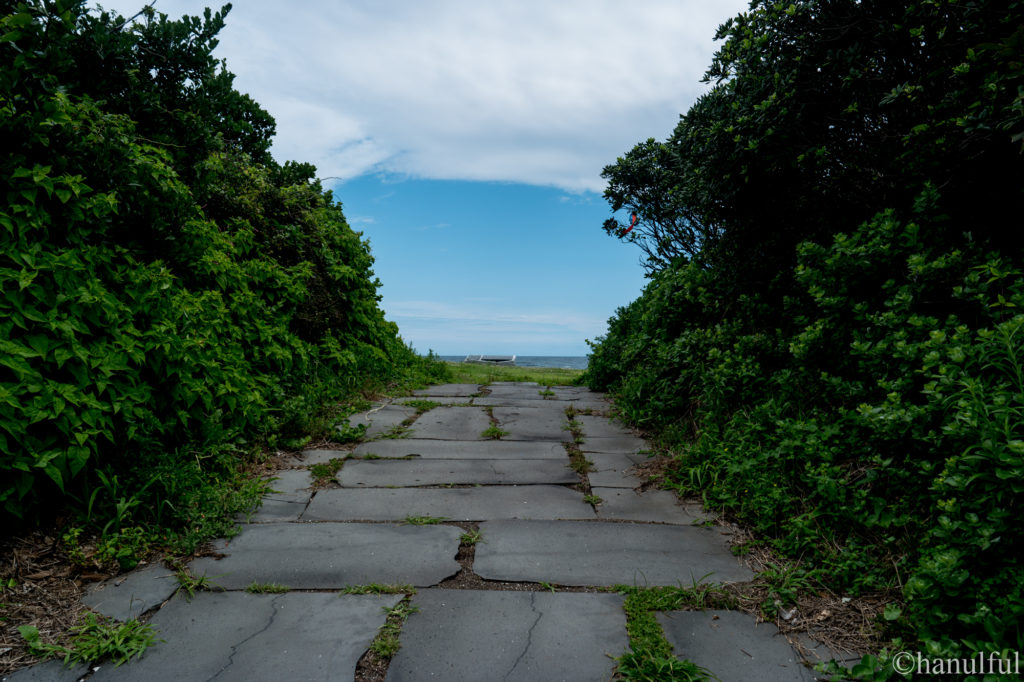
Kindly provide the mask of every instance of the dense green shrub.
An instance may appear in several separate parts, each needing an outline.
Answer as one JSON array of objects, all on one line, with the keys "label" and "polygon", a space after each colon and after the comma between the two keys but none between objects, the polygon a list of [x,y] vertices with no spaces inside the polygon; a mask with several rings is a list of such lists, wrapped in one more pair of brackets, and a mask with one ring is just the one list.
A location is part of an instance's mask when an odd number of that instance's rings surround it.
[{"label": "dense green shrub", "polygon": [[339,204],[314,178],[310,164],[278,164],[267,154],[274,120],[246,96],[231,88],[232,77],[211,55],[226,11],[173,22],[147,8],[138,24],[88,9],[78,0],[35,0],[4,4],[0,43],[4,66],[0,74],[0,173],[6,189],[0,212],[0,496],[6,520],[72,507],[108,534],[130,539],[138,523],[186,529],[190,537],[215,532],[241,501],[234,500],[240,456],[257,444],[328,429],[325,407],[367,385],[434,371],[432,361],[417,358],[382,316],[368,243],[347,225]]},{"label": "dense green shrub", "polygon": [[[1024,483],[1024,257],[1018,225],[1005,222],[1024,198],[1023,32],[1017,2],[935,2],[908,4],[872,2],[755,2],[750,12],[722,26],[723,43],[708,75],[717,85],[686,114],[667,142],[645,141],[605,171],[610,204],[638,212],[642,224],[627,236],[647,252],[651,280],[641,297],[615,314],[606,336],[594,343],[586,378],[591,386],[613,390],[624,414],[676,449],[670,484],[749,524],[780,551],[802,560],[811,577],[838,591],[901,590],[903,605],[890,611],[896,634],[916,640],[930,655],[947,657],[1021,649],[1023,609],[1020,524]],[[613,220],[605,231],[622,234]]]}]

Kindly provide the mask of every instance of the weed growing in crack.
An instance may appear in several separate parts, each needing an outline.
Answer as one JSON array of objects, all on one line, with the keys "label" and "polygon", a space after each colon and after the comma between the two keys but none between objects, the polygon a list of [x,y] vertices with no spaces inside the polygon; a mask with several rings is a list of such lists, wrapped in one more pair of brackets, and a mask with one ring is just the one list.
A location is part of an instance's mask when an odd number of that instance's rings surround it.
[{"label": "weed growing in crack", "polygon": [[386,584],[370,583],[362,585],[352,585],[344,587],[339,594],[344,595],[385,594],[398,594],[400,593],[409,595],[417,593],[415,587],[410,584]]},{"label": "weed growing in crack", "polygon": [[218,576],[209,577],[205,575],[197,577],[192,575],[185,566],[178,564],[174,566],[179,585],[178,590],[186,592],[186,600],[191,601],[197,591],[223,591],[223,588],[213,582],[213,578],[222,577]]},{"label": "weed growing in crack", "polygon": [[436,525],[448,520],[448,517],[416,516],[411,515],[404,518],[404,523],[410,525]]},{"label": "weed growing in crack", "polygon": [[415,400],[409,400],[402,403],[406,406],[415,408],[417,412],[417,416],[435,408],[441,407],[441,403],[425,399],[417,399]]},{"label": "weed growing in crack", "polygon": [[260,583],[254,582],[245,588],[245,591],[252,594],[279,594],[286,593],[290,590],[288,587],[277,583]]},{"label": "weed growing in crack", "polygon": [[482,541],[483,541],[483,536],[481,531],[477,530],[470,530],[460,535],[460,543],[467,546],[473,546]]},{"label": "weed growing in crack", "polygon": [[342,469],[346,458],[331,458],[328,462],[324,463],[313,464],[309,469],[315,486],[322,486],[333,481],[338,472]]},{"label": "weed growing in crack", "polygon": [[603,499],[596,495],[592,494],[588,494],[583,497],[583,501],[588,504],[596,506],[602,503]]},{"label": "weed growing in crack", "polygon": [[376,440],[393,439],[404,439],[410,436],[411,432],[407,425],[403,424],[394,426],[386,432],[380,435]]},{"label": "weed growing in crack", "polygon": [[505,436],[509,435],[508,431],[502,429],[495,425],[493,425],[481,432],[481,438],[498,440]]},{"label": "weed growing in crack", "polygon": [[581,452],[578,456],[572,458],[570,466],[573,470],[580,474],[585,474],[595,470],[593,462],[585,457]]},{"label": "weed growing in crack", "polygon": [[658,587],[646,588],[634,586],[616,585],[613,590],[626,596],[624,607],[627,618],[627,630],[631,649],[616,659],[618,666],[617,674],[624,680],[670,680],[691,681],[715,679],[710,672],[689,661],[677,659],[672,653],[672,649],[654,615],[658,611],[677,610],[684,607],[697,608],[731,608],[736,601],[719,586],[699,584],[706,576],[694,580],[692,589],[677,587]]},{"label": "weed growing in crack", "polygon": [[375,654],[384,659],[390,659],[397,653],[401,646],[399,638],[402,626],[409,616],[420,609],[411,603],[407,596],[395,606],[391,608],[384,608],[387,615],[386,621],[371,644],[369,649]]}]

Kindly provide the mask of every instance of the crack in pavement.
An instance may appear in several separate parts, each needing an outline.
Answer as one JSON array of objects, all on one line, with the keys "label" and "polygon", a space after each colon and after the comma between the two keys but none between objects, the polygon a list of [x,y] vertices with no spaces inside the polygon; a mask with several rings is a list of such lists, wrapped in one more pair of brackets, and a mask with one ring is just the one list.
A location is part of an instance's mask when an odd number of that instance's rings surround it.
[{"label": "crack in pavement", "polygon": [[247,637],[237,644],[232,645],[227,663],[214,675],[206,681],[211,682],[219,677],[233,665],[235,655],[242,646],[254,638],[267,631],[272,626],[277,614],[276,602],[285,595],[276,595],[270,602],[271,612],[269,620],[263,628]]},{"label": "crack in pavement", "polygon": [[503,678],[503,682],[511,675],[529,650],[532,644],[532,635],[535,628],[543,616],[543,612],[537,611],[535,603],[537,592],[532,592],[530,602],[531,610],[537,613],[537,617],[531,626],[527,634],[527,641],[523,650],[517,658],[513,665]]}]

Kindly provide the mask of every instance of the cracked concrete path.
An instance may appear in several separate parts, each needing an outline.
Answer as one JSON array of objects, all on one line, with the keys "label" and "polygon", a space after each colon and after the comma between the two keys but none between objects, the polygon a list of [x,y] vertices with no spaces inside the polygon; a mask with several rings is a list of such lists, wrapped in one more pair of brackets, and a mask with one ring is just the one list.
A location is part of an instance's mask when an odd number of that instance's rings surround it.
[{"label": "cracked concrete path", "polygon": [[230,593],[199,593],[190,601],[179,595],[153,615],[152,624],[166,641],[148,650],[140,660],[119,667],[103,666],[91,680],[342,680],[341,671],[352,671],[385,620],[384,608],[394,606],[402,595],[339,595],[331,593],[250,594]]},{"label": "cracked concrete path", "polygon": [[411,600],[420,610],[409,618],[402,631],[402,647],[389,667],[388,680],[400,681],[439,680],[604,680],[611,679],[614,667],[612,657],[619,656],[628,646],[622,595],[612,594],[526,592],[430,589],[421,591]]},{"label": "cracked concrete path", "polygon": [[[408,598],[415,610],[401,628],[401,648],[386,669],[388,680],[610,680],[616,659],[629,649],[622,595],[609,591],[614,584],[688,586],[697,581],[747,581],[753,574],[730,552],[722,527],[709,524],[700,506],[683,504],[668,490],[643,490],[633,467],[647,458],[648,444],[608,416],[611,407],[604,396],[578,387],[548,387],[525,383],[497,383],[487,386],[461,384],[431,387],[351,417],[348,423],[368,425],[364,441],[353,451],[307,450],[303,468],[280,471],[261,507],[245,518],[238,536],[215,544],[213,555],[192,560],[188,571],[227,591],[198,593],[190,602],[162,570],[151,569],[95,593],[89,603],[99,612],[122,618],[147,609],[161,640],[138,660],[120,667],[102,666],[93,680],[150,679],[205,680],[351,679],[386,617],[385,610]],[[715,655],[697,661],[723,679],[751,670],[740,648],[750,645],[753,618],[738,613],[701,620],[698,615],[672,614],[659,621],[679,656],[696,657],[716,640]],[[811,680],[786,641],[758,631],[758,650],[774,680]],[[348,457],[333,483],[316,490],[308,466]],[[375,596],[338,595],[344,586],[405,583],[398,594]],[[251,594],[245,589],[275,583],[284,594]],[[488,440],[483,432],[493,425],[505,432],[500,440]],[[589,473],[577,473],[586,459],[593,465]]]}]

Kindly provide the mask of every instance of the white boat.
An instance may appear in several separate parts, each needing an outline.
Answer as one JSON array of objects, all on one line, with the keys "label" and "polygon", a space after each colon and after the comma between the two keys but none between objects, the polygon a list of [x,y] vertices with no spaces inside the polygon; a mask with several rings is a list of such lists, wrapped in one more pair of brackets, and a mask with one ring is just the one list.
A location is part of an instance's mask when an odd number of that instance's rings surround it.
[{"label": "white boat", "polygon": [[466,363],[477,364],[494,365],[515,366],[516,355],[507,356],[491,355],[467,355],[464,361]]}]

